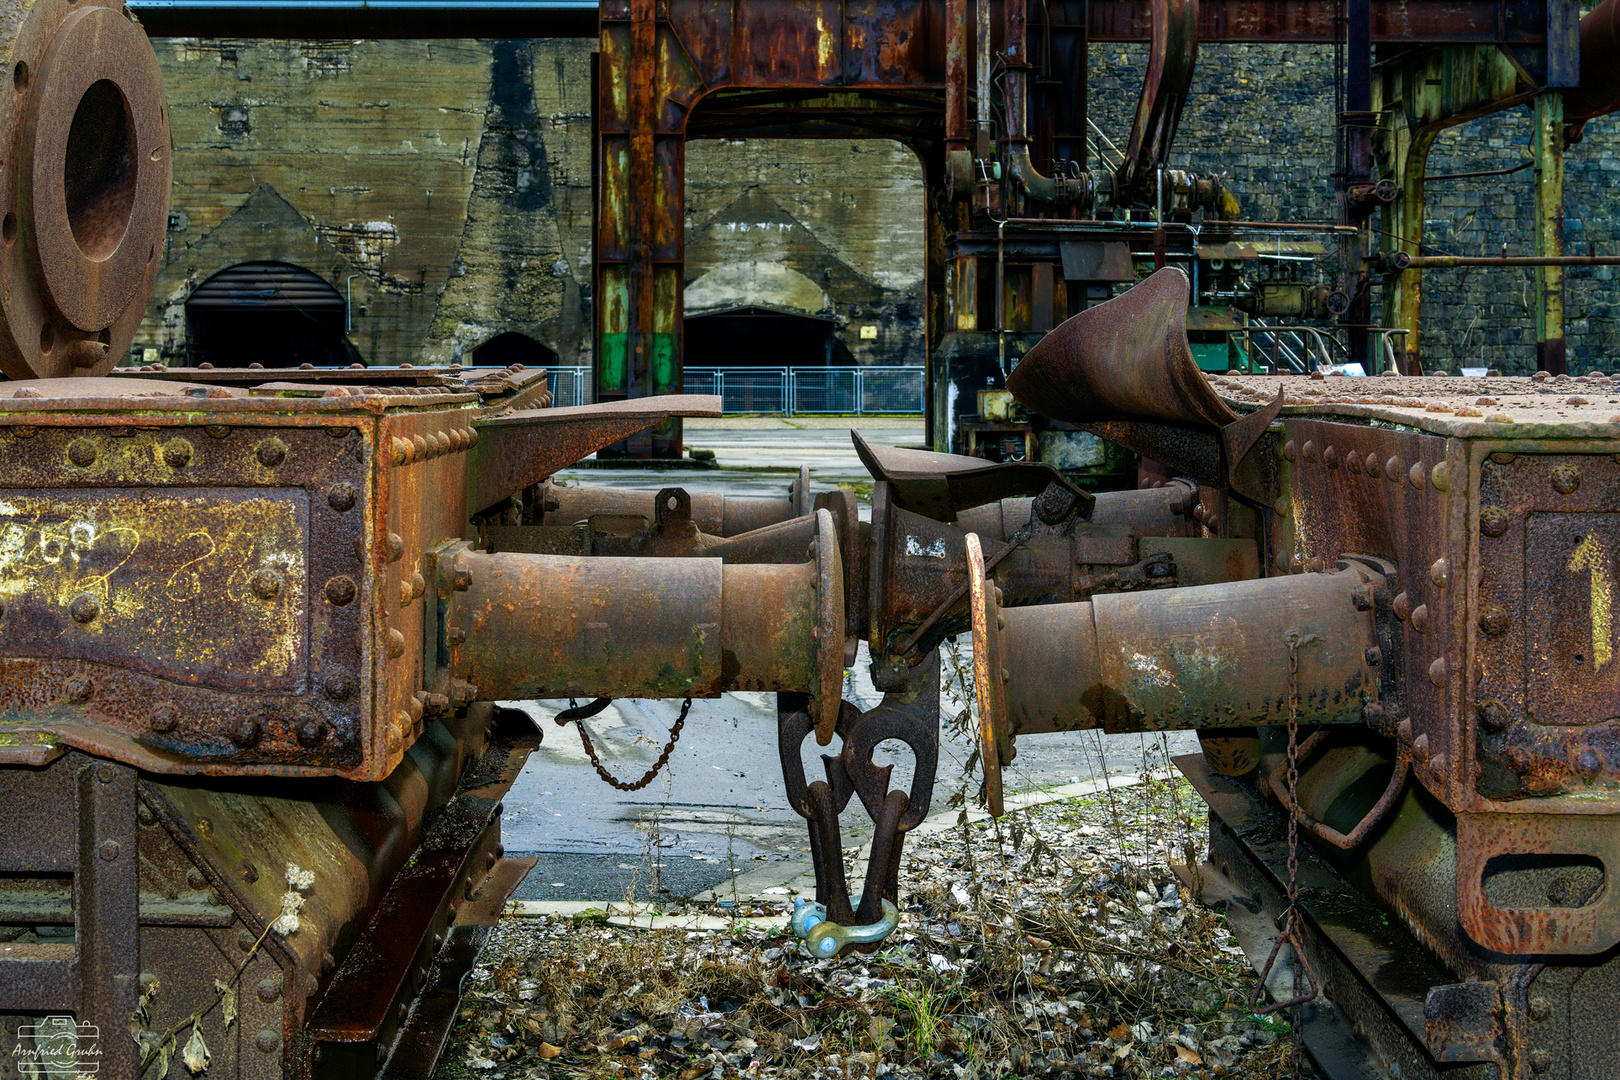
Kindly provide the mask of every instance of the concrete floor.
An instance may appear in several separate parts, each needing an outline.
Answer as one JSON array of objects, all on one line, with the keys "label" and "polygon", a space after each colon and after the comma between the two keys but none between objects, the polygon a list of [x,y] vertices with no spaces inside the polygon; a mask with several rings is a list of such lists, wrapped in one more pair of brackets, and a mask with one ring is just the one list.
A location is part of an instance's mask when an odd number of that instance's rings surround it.
[{"label": "concrete floor", "polygon": [[[694,701],[678,745],[663,774],[642,791],[623,794],[598,779],[573,728],[558,728],[551,719],[567,702],[523,703],[540,720],[546,739],[505,800],[504,843],[512,853],[538,853],[542,860],[516,894],[522,899],[621,899],[632,884],[646,896],[655,870],[664,889],[679,895],[696,895],[741,872],[778,870],[784,883],[808,866],[806,823],[786,805],[778,759],[774,694],[741,693]],[[921,420],[728,418],[686,422],[686,445],[715,451],[718,468],[712,470],[574,469],[562,475],[571,483],[656,489],[672,485],[731,494],[784,494],[801,463],[809,464],[814,488],[869,481],[847,433],[855,425],[871,443],[922,445]],[[1020,740],[1018,758],[1003,774],[1009,790],[1029,790],[1160,767],[1165,756],[1197,749],[1191,732],[1160,737],[1083,734],[1034,736]],[[675,701],[621,700],[586,722],[604,765],[621,779],[635,780],[658,758],[681,704]],[[937,810],[966,785],[970,797],[979,784],[961,777],[972,746],[947,734],[942,743],[933,804]],[[869,681],[865,646],[847,677],[845,699],[868,709],[882,698]],[[858,798],[842,816],[846,846],[855,846],[871,834]],[[893,784],[910,783],[910,751],[900,746]],[[817,750],[808,740],[802,752],[808,777],[820,775]],[[947,689],[941,708],[947,725],[963,706]],[[971,654],[963,637],[958,662],[971,667]]]}]

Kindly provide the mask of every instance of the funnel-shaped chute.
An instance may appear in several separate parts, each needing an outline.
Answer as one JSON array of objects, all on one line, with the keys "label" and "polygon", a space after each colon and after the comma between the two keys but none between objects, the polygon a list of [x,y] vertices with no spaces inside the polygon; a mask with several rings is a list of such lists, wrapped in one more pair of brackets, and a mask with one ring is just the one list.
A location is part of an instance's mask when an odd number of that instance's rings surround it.
[{"label": "funnel-shaped chute", "polygon": [[1190,291],[1187,276],[1179,269],[1167,266],[1122,295],[1072,317],[1052,331],[1024,356],[1006,384],[1021,404],[1048,417],[1076,424],[1128,420],[1151,421],[1214,432],[1239,419],[1209,386],[1193,358],[1186,336],[1185,320]]}]

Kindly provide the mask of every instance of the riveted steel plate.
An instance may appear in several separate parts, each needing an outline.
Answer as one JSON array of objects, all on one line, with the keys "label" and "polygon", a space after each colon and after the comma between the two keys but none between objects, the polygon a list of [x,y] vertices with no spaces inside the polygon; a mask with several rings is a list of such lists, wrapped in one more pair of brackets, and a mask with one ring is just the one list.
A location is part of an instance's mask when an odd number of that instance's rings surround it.
[{"label": "riveted steel plate", "polygon": [[295,690],[305,680],[307,664],[307,497],[303,488],[277,489],[52,489],[0,492],[0,638],[9,657],[73,658],[216,689]]}]

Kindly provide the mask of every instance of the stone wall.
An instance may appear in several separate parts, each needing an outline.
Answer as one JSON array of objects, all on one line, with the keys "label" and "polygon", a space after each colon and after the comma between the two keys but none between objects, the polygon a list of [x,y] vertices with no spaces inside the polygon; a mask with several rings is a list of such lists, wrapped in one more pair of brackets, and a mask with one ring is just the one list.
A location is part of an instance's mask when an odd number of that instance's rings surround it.
[{"label": "stone wall", "polygon": [[[153,42],[165,77],[175,144],[173,210],[162,270],[130,362],[185,356],[184,300],[212,274],[240,262],[282,261],[309,269],[352,298],[352,343],[369,363],[455,362],[498,333],[518,330],[556,351],[565,366],[591,363],[591,40],[303,41],[158,39]],[[689,311],[757,303],[834,316],[843,354],[859,362],[922,363],[922,169],[913,155],[893,142],[752,141],[692,143],[688,150]]]},{"label": "stone wall", "polygon": [[[1326,46],[1204,45],[1200,46],[1196,76],[1171,159],[1176,166],[1221,173],[1239,195],[1246,219],[1283,221],[1332,220],[1332,49]],[[1431,367],[1488,366],[1513,374],[1534,371],[1536,303],[1533,269],[1464,268],[1425,271],[1422,317],[1424,365]],[[1433,254],[1488,255],[1534,253],[1532,172],[1429,184],[1424,241]],[[1619,114],[1591,121],[1582,140],[1566,154],[1566,243],[1569,253],[1620,253],[1620,118]],[[1566,272],[1566,328],[1570,371],[1613,370],[1619,360],[1613,268],[1572,268]],[[1530,115],[1522,106],[1449,129],[1437,139],[1428,164],[1429,175],[1505,168],[1529,159]],[[1120,147],[1125,144],[1147,59],[1144,46],[1097,45],[1093,47],[1092,118]],[[1382,319],[1382,289],[1374,289],[1374,319]]]},{"label": "stone wall", "polygon": [[[184,298],[211,274],[239,262],[276,260],[304,266],[353,296],[351,340],[368,363],[450,362],[502,331],[522,331],[558,352],[562,364],[589,365],[591,352],[591,41],[303,41],[156,39],[175,139],[173,216],[162,269],[134,360],[184,355]],[[688,312],[755,304],[834,316],[841,353],[863,363],[921,363],[923,356],[923,194],[920,162],[898,143],[843,140],[698,141],[688,146]],[[1330,48],[1204,45],[1172,163],[1227,176],[1250,219],[1323,220],[1332,215],[1332,76]],[[1535,294],[1530,270],[1427,271],[1424,311],[1426,362],[1526,370],[1533,365]],[[1431,185],[1426,241],[1437,251],[1477,254],[1532,251],[1530,173]],[[1569,154],[1566,208],[1571,249],[1616,253],[1620,137],[1615,119],[1601,118]],[[1616,329],[1611,269],[1571,270],[1566,287],[1571,368],[1613,367]],[[1497,168],[1525,160],[1529,112],[1522,108],[1452,129],[1437,142],[1430,173]],[[1092,51],[1092,118],[1123,146],[1145,67],[1145,47],[1096,44]]]}]

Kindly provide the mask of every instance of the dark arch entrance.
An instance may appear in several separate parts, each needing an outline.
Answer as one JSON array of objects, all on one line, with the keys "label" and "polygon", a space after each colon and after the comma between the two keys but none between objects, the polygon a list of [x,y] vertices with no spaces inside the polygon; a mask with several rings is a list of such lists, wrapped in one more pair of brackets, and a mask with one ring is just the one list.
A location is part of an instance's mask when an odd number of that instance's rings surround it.
[{"label": "dark arch entrance", "polygon": [[684,318],[684,366],[696,368],[715,367],[807,367],[854,364],[853,359],[834,333],[835,320],[828,316],[820,316],[750,304]]},{"label": "dark arch entrance", "polygon": [[520,332],[508,331],[490,339],[475,348],[472,353],[472,364],[478,367],[507,367],[513,364],[549,369],[555,366],[559,358],[556,352],[535,339]]},{"label": "dark arch entrance", "polygon": [[359,359],[345,337],[347,309],[342,294],[317,275],[298,266],[278,262],[243,263],[221,271],[196,288],[186,302],[187,334],[191,364],[207,362],[217,367],[246,367],[256,363],[268,368],[295,368],[305,363],[321,366],[342,366]]}]

